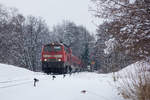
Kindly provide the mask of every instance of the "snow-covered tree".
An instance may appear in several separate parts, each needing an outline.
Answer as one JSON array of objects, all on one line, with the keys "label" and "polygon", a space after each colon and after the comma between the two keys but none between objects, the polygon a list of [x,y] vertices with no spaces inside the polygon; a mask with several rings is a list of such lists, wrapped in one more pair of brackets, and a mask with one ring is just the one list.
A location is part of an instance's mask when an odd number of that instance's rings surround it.
[{"label": "snow-covered tree", "polygon": [[150,41],[150,37],[149,39],[150,31],[150,4],[149,0],[92,0],[92,1],[95,5],[96,9],[93,9],[94,13],[95,11],[95,16],[99,18],[102,18],[108,21],[111,27],[107,30],[110,35],[118,42],[118,46],[117,46],[116,50],[123,52],[133,57],[135,61],[142,59],[148,58],[150,55],[150,47],[149,49]]},{"label": "snow-covered tree", "polygon": [[[91,35],[90,34],[86,28],[82,26],[78,26],[74,23],[69,21],[63,21],[63,23],[61,24],[57,24],[59,25],[54,26],[52,33],[56,36],[57,40],[56,38],[55,41],[60,42],[60,41],[69,46],[73,49],[73,54],[77,56],[81,57],[81,53],[84,51],[85,43],[86,40],[90,41],[94,40],[94,37]],[[85,34],[87,35],[85,38]]]},{"label": "snow-covered tree", "polygon": [[110,34],[108,30],[112,29],[111,28],[111,24],[108,22],[104,22],[104,23],[98,26],[97,31],[97,39],[94,49],[94,56],[95,66],[97,70],[100,70],[100,72],[109,72],[116,71],[132,63],[132,61],[131,57],[130,57],[123,52],[114,50],[119,46],[117,40],[116,42],[115,38],[113,38],[112,34]]},{"label": "snow-covered tree", "polygon": [[50,42],[52,38],[50,37],[50,33],[48,27],[45,22],[42,18],[37,18],[32,16],[26,17],[19,13],[17,9],[11,8],[7,8],[1,5],[0,6],[0,47],[1,47],[0,52],[0,62],[2,63],[6,63],[16,65],[18,66],[27,68],[31,70],[36,70],[40,68],[41,49],[43,44],[46,44]]},{"label": "snow-covered tree", "polygon": [[27,66],[33,70],[39,69],[40,65],[41,67],[40,61],[41,55],[42,45],[45,44],[49,43],[50,41],[50,34],[47,26],[45,22],[45,21],[40,18],[37,18],[32,16],[28,16],[26,20],[25,32],[25,36],[24,47],[26,58],[25,58]]}]

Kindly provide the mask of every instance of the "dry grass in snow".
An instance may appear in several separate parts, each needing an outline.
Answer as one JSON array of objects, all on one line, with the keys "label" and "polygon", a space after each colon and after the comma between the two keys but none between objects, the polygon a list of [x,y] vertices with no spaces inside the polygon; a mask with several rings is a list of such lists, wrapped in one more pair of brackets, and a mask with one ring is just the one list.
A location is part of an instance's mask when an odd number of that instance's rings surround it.
[{"label": "dry grass in snow", "polygon": [[150,100],[150,63],[142,61],[140,62],[138,62],[129,66],[117,73],[116,72],[114,76],[112,77],[114,77],[114,81],[116,81],[118,90],[119,90],[119,94],[123,96],[125,99],[136,100]]}]

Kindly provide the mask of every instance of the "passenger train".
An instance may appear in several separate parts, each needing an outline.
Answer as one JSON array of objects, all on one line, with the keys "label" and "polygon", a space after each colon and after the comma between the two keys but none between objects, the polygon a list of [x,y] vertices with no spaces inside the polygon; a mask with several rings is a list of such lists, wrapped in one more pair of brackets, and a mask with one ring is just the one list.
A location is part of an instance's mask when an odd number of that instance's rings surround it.
[{"label": "passenger train", "polygon": [[80,59],[72,54],[72,49],[66,45],[61,43],[49,43],[51,44],[47,44],[43,46],[42,51],[42,59],[41,57],[42,65],[42,71],[48,74],[51,73],[57,73],[61,74],[70,73],[74,71],[78,71],[82,69],[82,64]]}]

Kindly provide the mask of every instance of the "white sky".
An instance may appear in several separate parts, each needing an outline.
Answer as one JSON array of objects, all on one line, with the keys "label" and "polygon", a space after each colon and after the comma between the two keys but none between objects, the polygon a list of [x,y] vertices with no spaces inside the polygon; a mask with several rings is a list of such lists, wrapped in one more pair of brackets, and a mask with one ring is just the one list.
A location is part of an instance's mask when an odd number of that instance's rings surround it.
[{"label": "white sky", "polygon": [[55,23],[55,25],[62,22],[62,20],[69,20],[74,22],[78,25],[82,24],[83,26],[87,27],[88,30],[92,32],[94,32],[96,28],[96,26],[92,23],[93,19],[91,14],[88,11],[88,6],[90,2],[90,0],[0,0],[0,3],[8,7],[14,7],[18,9],[19,9],[20,12],[25,15],[29,15],[40,16],[44,18],[49,26],[52,27]]}]

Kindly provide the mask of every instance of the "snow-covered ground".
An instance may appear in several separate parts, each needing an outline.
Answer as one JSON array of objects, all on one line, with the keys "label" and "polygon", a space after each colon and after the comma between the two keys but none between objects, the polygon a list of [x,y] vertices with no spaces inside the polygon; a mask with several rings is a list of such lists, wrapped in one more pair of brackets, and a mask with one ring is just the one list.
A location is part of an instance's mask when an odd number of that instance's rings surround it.
[{"label": "snow-covered ground", "polygon": [[[15,66],[0,64],[0,100],[124,100],[118,95],[118,92],[115,86],[114,88],[112,74],[100,74],[85,72],[79,73],[75,73],[70,76],[71,75],[66,75],[65,79],[64,77],[63,79],[63,75],[56,75],[56,77],[53,81],[51,75],[46,75],[42,73],[35,73],[22,68],[15,67]],[[39,81],[36,87],[33,86],[33,79],[38,77]],[[83,89],[84,90],[86,91],[84,93]]]}]

